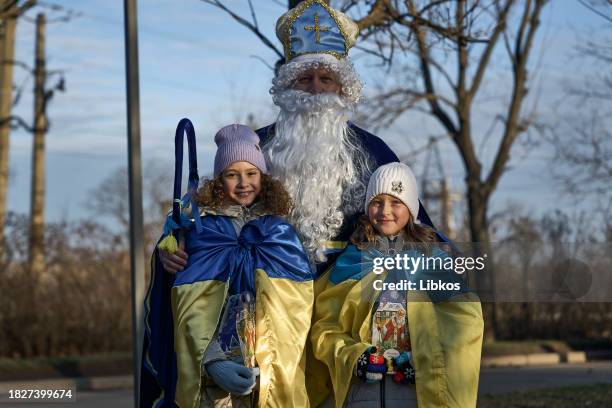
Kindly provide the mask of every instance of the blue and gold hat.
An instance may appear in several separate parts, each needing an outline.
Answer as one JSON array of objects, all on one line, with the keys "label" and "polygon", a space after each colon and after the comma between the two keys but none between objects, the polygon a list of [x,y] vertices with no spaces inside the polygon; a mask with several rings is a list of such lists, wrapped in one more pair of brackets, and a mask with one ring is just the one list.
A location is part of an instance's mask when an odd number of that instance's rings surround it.
[{"label": "blue and gold hat", "polygon": [[330,54],[339,59],[347,57],[349,49],[355,44],[359,31],[358,25],[346,15],[328,6],[324,0],[305,0],[279,18],[276,27],[277,36],[284,46],[285,59],[287,63],[297,56],[309,54]]}]

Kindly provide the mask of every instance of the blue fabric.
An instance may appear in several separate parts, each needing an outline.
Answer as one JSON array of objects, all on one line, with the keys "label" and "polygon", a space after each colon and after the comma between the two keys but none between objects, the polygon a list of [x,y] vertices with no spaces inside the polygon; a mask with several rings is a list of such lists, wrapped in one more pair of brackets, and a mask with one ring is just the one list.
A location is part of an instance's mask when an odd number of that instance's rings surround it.
[{"label": "blue fabric", "polygon": [[378,251],[373,250],[361,251],[355,245],[350,244],[338,258],[331,273],[329,280],[336,285],[349,279],[360,280],[367,274],[372,272],[373,266],[373,258],[377,256],[385,256]]},{"label": "blue fabric", "polygon": [[171,303],[171,290],[173,286],[214,279],[225,281],[230,280],[230,294],[240,293],[249,288],[255,294],[253,273],[256,268],[262,268],[271,278],[286,278],[298,281],[308,281],[314,278],[302,245],[293,227],[277,216],[262,216],[245,224],[237,237],[230,217],[209,215],[201,218],[202,231],[198,233],[193,227],[187,232],[186,249],[189,255],[188,264],[184,271],[174,275],[165,272],[156,250],[153,255],[152,278],[145,302],[145,333],[140,394],[141,407],[174,408],[175,389],[177,377],[173,338],[173,323]]},{"label": "blue fabric", "polygon": [[[373,259],[379,257],[385,258],[387,256],[375,248],[368,248],[363,251],[359,250],[355,245],[349,244],[346,249],[345,252],[338,257],[329,277],[330,282],[337,285],[349,279],[360,280],[369,273],[372,273],[374,267]],[[425,269],[421,267],[413,274],[409,271],[401,270],[390,270],[385,280],[387,282],[398,282],[403,279],[417,283],[417,290],[419,287],[419,281],[440,280],[445,283],[460,283],[460,290],[427,290],[430,299],[434,302],[438,302],[446,300],[461,293],[464,293],[469,291],[461,276],[450,269],[435,270]],[[450,257],[447,253],[435,247],[429,257],[436,258],[440,258],[444,260]],[[400,253],[400,256],[406,255],[417,258],[423,255],[415,250],[410,250]]]},{"label": "blue fabric", "polygon": [[178,274],[174,286],[209,280],[230,281],[230,295],[248,291],[255,293],[253,273],[255,269],[263,269],[272,278],[287,278],[296,281],[313,280],[307,256],[294,228],[277,216],[262,216],[245,224],[238,237],[229,216],[208,216],[202,218],[202,232],[199,233],[193,229],[187,233],[186,250],[189,256],[186,268]]},{"label": "blue fabric", "polygon": [[140,408],[174,408],[175,387],[177,379],[176,360],[173,342],[173,321],[170,295],[175,276],[164,271],[156,249],[153,255],[151,280],[145,302],[145,336],[143,344],[143,351],[141,373],[140,396]]},{"label": "blue fabric", "polygon": [[[198,208],[195,200],[195,196],[199,181],[197,166],[197,160],[195,132],[192,122],[187,117],[180,120],[175,133],[175,172],[173,194],[173,203],[172,218],[176,224],[182,224],[181,215],[181,209],[190,203],[192,216],[194,220],[196,229],[201,230]],[[188,183],[188,192],[185,197],[181,200],[182,171],[183,155],[183,148],[184,136],[186,136],[188,141],[189,170]]]},{"label": "blue fabric", "polygon": [[228,360],[223,360],[219,361],[216,361],[206,364],[206,370],[217,386],[234,395],[247,395],[252,391],[256,383],[256,375],[252,369]]},{"label": "blue fabric", "polygon": [[366,366],[366,370],[371,373],[380,373],[384,374],[387,372],[387,368],[386,364],[374,364],[370,363]]},{"label": "blue fabric", "polygon": [[[304,11],[294,22],[291,28],[290,40],[291,52],[292,56],[296,56],[302,54],[326,52],[330,51],[345,55],[347,50],[346,49],[345,40],[336,22],[327,10],[321,5],[315,3]],[[317,43],[317,31],[319,40]],[[319,29],[315,30],[316,25]]]}]

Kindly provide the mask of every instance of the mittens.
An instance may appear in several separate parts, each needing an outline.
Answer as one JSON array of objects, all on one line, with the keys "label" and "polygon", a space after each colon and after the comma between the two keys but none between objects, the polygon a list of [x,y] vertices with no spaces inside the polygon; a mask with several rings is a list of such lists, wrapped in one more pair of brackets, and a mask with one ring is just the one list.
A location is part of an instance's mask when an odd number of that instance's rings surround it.
[{"label": "mittens", "polygon": [[393,366],[395,370],[395,374],[393,376],[393,380],[395,383],[408,384],[415,384],[415,371],[411,363],[411,356],[410,352],[401,352],[399,356],[393,358]]},{"label": "mittens", "polygon": [[219,360],[208,363],[205,367],[208,374],[219,387],[228,392],[235,395],[246,395],[250,393],[256,384],[256,375],[253,370],[237,363],[227,360]]},{"label": "mittens", "polygon": [[387,371],[387,364],[385,358],[376,354],[377,348],[373,346],[371,346],[358,358],[355,371],[357,377],[362,379],[368,383],[373,383],[381,380]]}]

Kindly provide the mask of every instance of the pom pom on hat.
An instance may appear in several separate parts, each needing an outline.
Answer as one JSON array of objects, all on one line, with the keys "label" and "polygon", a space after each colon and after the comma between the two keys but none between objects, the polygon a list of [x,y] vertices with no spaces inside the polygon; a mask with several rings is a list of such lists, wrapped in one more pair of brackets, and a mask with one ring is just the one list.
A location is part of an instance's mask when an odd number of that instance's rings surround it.
[{"label": "pom pom on hat", "polygon": [[369,204],[374,197],[381,194],[388,194],[401,200],[409,209],[414,221],[417,222],[419,207],[419,202],[417,184],[416,179],[410,167],[402,163],[394,162],[378,167],[372,174],[369,181],[367,189],[365,205],[365,212],[367,213]]},{"label": "pom pom on hat", "polygon": [[218,176],[231,164],[238,161],[245,161],[250,163],[257,167],[263,173],[267,173],[266,163],[263,154],[259,145],[260,140],[257,134],[247,126],[238,124],[233,124],[221,128],[216,134],[214,140],[218,148],[215,156],[214,169],[214,177]]}]

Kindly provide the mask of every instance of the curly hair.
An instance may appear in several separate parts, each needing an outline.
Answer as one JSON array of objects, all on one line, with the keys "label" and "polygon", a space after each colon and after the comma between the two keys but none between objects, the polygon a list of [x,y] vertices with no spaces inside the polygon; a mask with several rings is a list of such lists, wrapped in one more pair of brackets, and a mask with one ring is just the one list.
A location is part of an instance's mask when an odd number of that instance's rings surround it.
[{"label": "curly hair", "polygon": [[[281,182],[269,175],[261,173],[261,191],[256,200],[262,204],[265,211],[271,214],[282,216],[287,216],[291,211],[293,207],[292,201],[289,194]],[[196,201],[198,205],[208,207],[214,210],[218,210],[224,207],[225,192],[223,186],[222,176],[220,175],[212,179],[205,179],[196,194]]]},{"label": "curly hair", "polygon": [[[363,250],[368,243],[374,242],[377,233],[367,214],[363,214],[358,219],[356,228],[350,238],[350,242],[357,246],[359,249]],[[409,220],[403,230],[407,237],[408,241],[416,243],[427,243],[438,242],[437,236],[434,230],[428,226],[417,224],[413,222],[412,214],[409,215]]]}]

